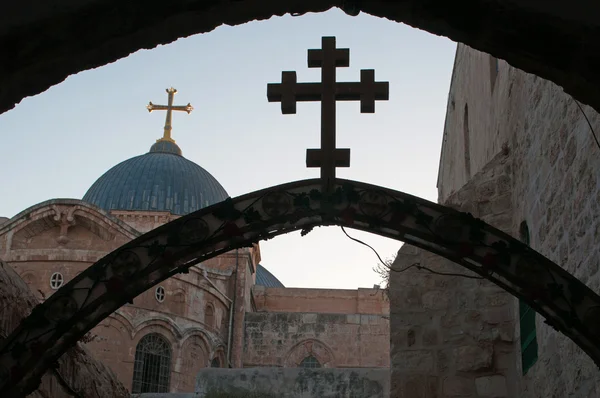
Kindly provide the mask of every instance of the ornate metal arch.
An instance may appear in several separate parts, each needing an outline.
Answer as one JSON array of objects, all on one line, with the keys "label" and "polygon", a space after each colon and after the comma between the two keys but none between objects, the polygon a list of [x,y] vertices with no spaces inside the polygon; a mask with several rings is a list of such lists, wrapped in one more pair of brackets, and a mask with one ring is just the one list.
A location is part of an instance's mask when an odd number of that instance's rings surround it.
[{"label": "ornate metal arch", "polygon": [[524,300],[546,319],[548,323],[568,336],[599,364],[600,358],[600,297],[573,276],[543,256],[515,239],[472,216],[407,194],[359,182],[336,179],[330,194],[323,194],[321,179],[294,182],[266,189],[222,202],[183,217],[139,237],[106,256],[73,279],[31,312],[4,342],[0,350],[0,391],[2,397],[20,397],[34,390],[46,370],[54,365],[59,357],[88,331],[117,309],[151,287],[177,273],[185,272],[193,265],[222,253],[299,229],[308,230],[316,226],[342,225],[403,241],[442,256],[484,277]]}]

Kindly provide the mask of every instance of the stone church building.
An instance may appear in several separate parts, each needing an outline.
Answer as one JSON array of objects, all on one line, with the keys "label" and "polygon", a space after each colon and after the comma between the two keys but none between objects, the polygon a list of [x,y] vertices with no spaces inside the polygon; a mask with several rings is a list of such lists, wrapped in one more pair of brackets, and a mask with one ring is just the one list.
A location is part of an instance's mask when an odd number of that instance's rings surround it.
[{"label": "stone church building", "polygon": [[[591,108],[579,104],[555,84],[522,71],[494,57],[458,44],[448,98],[437,184],[440,203],[472,214],[524,242],[567,270],[596,292],[600,293],[600,146],[595,137],[600,131],[600,116]],[[423,269],[391,273],[390,289],[391,371],[392,397],[430,398],[445,397],[557,397],[587,398],[600,396],[600,372],[591,359],[566,336],[556,331],[528,306],[506,292],[449,261],[405,244],[398,253],[394,268],[399,271],[416,262],[434,271],[453,275],[437,275]]]},{"label": "stone church building", "polygon": [[[106,364],[130,391],[193,392],[196,375],[218,368],[262,368],[266,380],[274,380],[281,369],[299,368],[326,369],[359,368],[389,371],[389,389],[391,398],[510,398],[556,397],[588,398],[600,396],[600,371],[590,358],[570,340],[552,328],[528,306],[496,286],[445,259],[404,244],[397,255],[390,277],[389,303],[375,289],[333,290],[286,288],[260,264],[260,246],[227,253],[168,280],[123,307],[91,331],[86,347],[94,357]],[[459,43],[449,91],[437,184],[440,203],[465,211],[518,238],[570,272],[596,292],[600,292],[599,252],[600,210],[600,147],[595,136],[600,130],[600,116],[590,108],[579,104],[556,85]],[[7,262],[41,300],[98,259],[126,242],[177,217],[227,198],[226,191],[206,170],[184,158],[174,141],[163,138],[153,145],[149,153],[129,159],[109,170],[93,184],[82,200],[51,199],[0,223],[0,258]]]},{"label": "stone church building", "polygon": [[[344,290],[287,288],[261,264],[260,246],[232,251],[192,267],[187,274],[178,274],[139,296],[132,303],[121,308],[93,329],[85,346],[95,358],[103,362],[132,393],[155,392],[193,392],[197,374],[202,368],[285,367],[320,368],[389,368],[389,304],[382,290],[374,289]],[[209,172],[183,156],[180,148],[170,137],[170,132],[151,146],[148,153],[130,158],[113,167],[93,183],[82,199],[51,199],[33,206],[10,218],[0,220],[0,258],[10,265],[42,300],[92,264],[130,240],[179,217],[228,198],[226,190]]]}]

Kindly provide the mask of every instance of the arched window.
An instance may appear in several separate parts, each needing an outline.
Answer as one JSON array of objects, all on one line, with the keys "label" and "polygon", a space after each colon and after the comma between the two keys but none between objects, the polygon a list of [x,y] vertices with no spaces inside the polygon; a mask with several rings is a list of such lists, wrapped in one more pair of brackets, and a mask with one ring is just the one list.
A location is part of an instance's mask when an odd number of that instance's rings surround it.
[{"label": "arched window", "polygon": [[465,170],[467,179],[470,179],[471,175],[470,149],[470,140],[469,119],[468,106],[469,105],[465,104],[464,113],[463,129],[464,145],[464,156]]},{"label": "arched window", "polygon": [[216,357],[212,359],[211,363],[211,367],[216,368],[220,368],[221,366],[220,361],[218,357]]},{"label": "arched window", "polygon": [[320,362],[312,355],[310,355],[306,357],[300,362],[299,367],[304,368],[320,368],[321,366]]},{"label": "arched window", "polygon": [[210,327],[214,327],[214,309],[212,305],[210,304],[208,304],[205,309],[205,324],[209,326]]},{"label": "arched window", "polygon": [[139,342],[136,348],[132,389],[132,394],[143,393],[169,393],[171,358],[171,348],[169,342],[162,336],[158,334],[150,334],[143,337]]}]

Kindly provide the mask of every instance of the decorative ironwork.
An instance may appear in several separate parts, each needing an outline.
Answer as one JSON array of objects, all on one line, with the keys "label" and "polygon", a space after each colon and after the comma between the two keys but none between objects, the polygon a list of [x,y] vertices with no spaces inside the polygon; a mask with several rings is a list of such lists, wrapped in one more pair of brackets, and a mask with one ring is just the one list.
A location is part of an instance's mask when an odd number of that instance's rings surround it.
[{"label": "decorative ironwork", "polygon": [[[569,337],[598,363],[600,359],[600,297],[569,273],[516,239],[467,214],[403,193],[363,183],[338,179],[329,191],[324,191],[321,179],[314,179],[285,184],[224,201],[175,220],[137,238],[105,257],[71,280],[45,301],[37,306],[3,342],[0,349],[0,394],[3,398],[20,397],[33,391],[48,368],[71,346],[104,318],[135,297],[175,274],[186,271],[191,266],[237,248],[248,247],[259,241],[297,230],[305,230],[324,225],[341,225],[402,241],[440,255],[486,278],[526,302],[555,328]],[[200,221],[205,239],[186,242],[181,235],[185,225],[195,219]],[[264,210],[274,207],[264,206],[265,198],[271,203],[275,192],[288,198],[291,208],[285,213]],[[377,211],[366,210],[365,203],[375,203]],[[465,232],[454,235],[455,227]],[[378,192],[376,198],[367,193]]]},{"label": "decorative ironwork", "polygon": [[350,149],[344,149],[336,148],[336,101],[360,101],[361,107],[361,113],[375,113],[375,100],[389,100],[389,82],[375,82],[375,70],[361,70],[361,82],[336,82],[336,68],[349,66],[349,49],[336,49],[336,37],[322,37],[322,49],[308,49],[308,68],[321,68],[321,83],[298,83],[295,71],[282,71],[282,83],[267,84],[267,97],[269,102],[281,102],[281,109],[283,114],[296,114],[296,101],[321,101],[321,149],[307,149],[306,167],[319,167],[321,171],[321,178],[324,186],[323,191],[328,192],[334,182],[337,167],[350,167]]},{"label": "decorative ironwork", "polygon": [[160,286],[158,286],[155,290],[155,299],[160,303],[164,302],[166,295],[164,287]]},{"label": "decorative ironwork", "polygon": [[309,355],[300,362],[299,367],[304,368],[314,369],[315,368],[321,368],[321,365],[319,361],[313,355]]},{"label": "decorative ironwork", "polygon": [[171,354],[171,349],[169,343],[165,338],[158,334],[154,333],[145,336],[141,339],[136,348],[132,389],[132,394],[147,393],[168,393],[170,384]]},{"label": "decorative ironwork", "polygon": [[51,276],[50,281],[50,285],[53,290],[55,290],[59,288],[63,285],[64,281],[63,275],[59,272],[54,272]]}]

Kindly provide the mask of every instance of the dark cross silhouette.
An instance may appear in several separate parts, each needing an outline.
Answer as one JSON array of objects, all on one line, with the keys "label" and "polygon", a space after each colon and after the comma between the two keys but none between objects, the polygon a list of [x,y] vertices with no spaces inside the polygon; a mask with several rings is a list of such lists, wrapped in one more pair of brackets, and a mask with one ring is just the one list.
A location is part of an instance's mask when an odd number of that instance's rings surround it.
[{"label": "dark cross silhouette", "polygon": [[361,82],[336,82],[336,67],[349,67],[349,49],[336,49],[335,37],[322,37],[322,49],[308,49],[308,68],[321,67],[321,83],[298,83],[295,71],[282,71],[282,82],[267,84],[267,96],[269,102],[281,102],[282,114],[296,114],[296,101],[321,101],[321,149],[307,149],[306,167],[320,167],[325,192],[329,190],[335,179],[336,167],[350,167],[350,149],[336,148],[336,101],[353,101],[360,100],[361,106],[361,113],[373,113],[375,109],[375,100],[389,100],[389,82],[375,82],[374,70],[361,70]]}]

